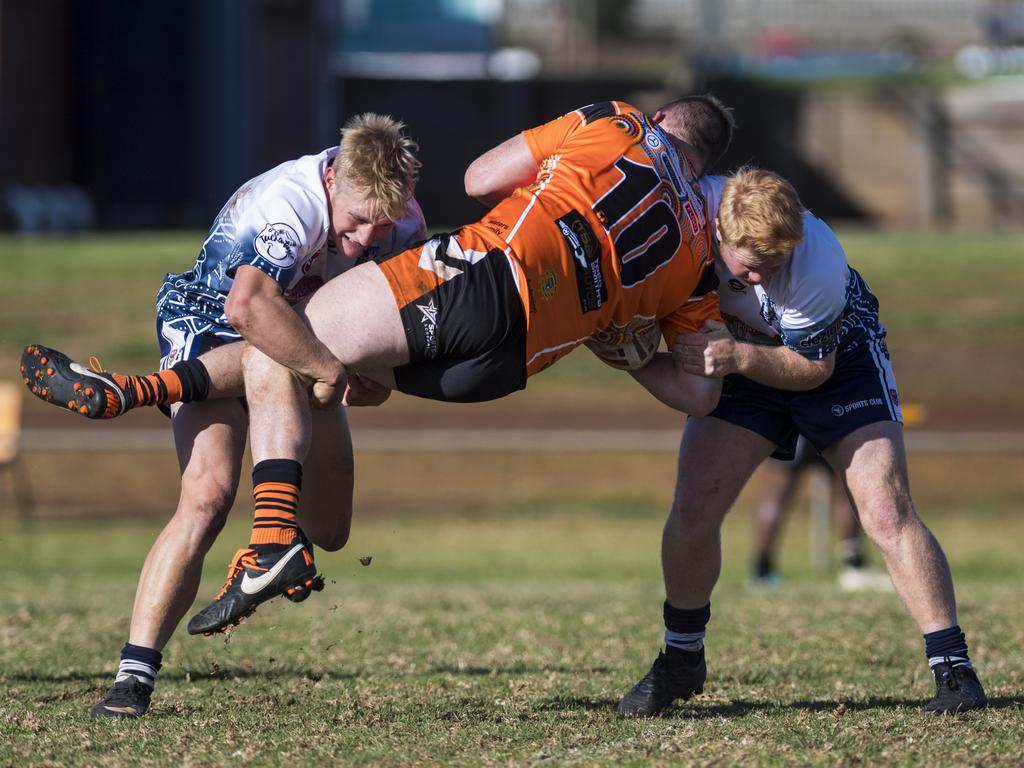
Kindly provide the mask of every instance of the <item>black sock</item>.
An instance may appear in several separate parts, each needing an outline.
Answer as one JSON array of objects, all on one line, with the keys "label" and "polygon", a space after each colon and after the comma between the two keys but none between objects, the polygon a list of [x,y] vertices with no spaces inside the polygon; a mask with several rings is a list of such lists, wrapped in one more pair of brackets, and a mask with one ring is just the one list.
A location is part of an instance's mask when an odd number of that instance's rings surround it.
[{"label": "black sock", "polygon": [[773,574],[774,568],[771,555],[760,555],[755,559],[754,568],[755,578],[762,579],[766,578]]},{"label": "black sock", "polygon": [[181,402],[186,403],[204,401],[208,398],[210,382],[209,374],[203,363],[198,359],[185,360],[175,364],[171,369],[179,378],[182,389]]},{"label": "black sock", "polygon": [[710,604],[698,609],[679,609],[669,604],[666,599],[663,608],[663,615],[666,629],[665,633],[666,653],[670,660],[675,660],[690,665],[697,664],[703,653],[703,641],[707,624],[711,617]]},{"label": "black sock", "polygon": [[965,665],[971,667],[965,635],[958,624],[948,628],[923,635],[925,643],[925,652],[930,668],[940,663],[948,663],[954,666]]},{"label": "black sock", "polygon": [[272,551],[291,546],[295,537],[300,535],[296,519],[302,483],[302,466],[300,462],[289,459],[272,459],[261,461],[254,466],[253,472],[254,520],[249,546],[260,547],[259,551]]}]

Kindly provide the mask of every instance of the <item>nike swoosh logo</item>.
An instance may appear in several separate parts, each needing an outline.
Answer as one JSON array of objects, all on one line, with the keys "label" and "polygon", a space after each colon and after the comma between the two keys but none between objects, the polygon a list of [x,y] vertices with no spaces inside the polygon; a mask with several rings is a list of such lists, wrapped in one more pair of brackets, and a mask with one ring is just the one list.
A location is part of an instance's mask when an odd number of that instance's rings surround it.
[{"label": "nike swoosh logo", "polygon": [[126,714],[138,714],[137,709],[134,707],[129,706],[119,707],[115,707],[104,705],[103,709],[108,712]]},{"label": "nike swoosh logo", "polygon": [[250,577],[248,573],[244,573],[241,581],[240,588],[243,593],[250,595],[254,595],[266,587],[284,568],[295,554],[299,553],[304,548],[301,543],[296,545],[287,553],[268,571],[255,578]]},{"label": "nike swoosh logo", "polygon": [[110,387],[118,396],[122,411],[126,403],[124,395],[120,387],[110,378],[100,375],[93,371],[85,368],[78,363],[72,362],[68,365],[72,370],[81,375],[102,381]]}]

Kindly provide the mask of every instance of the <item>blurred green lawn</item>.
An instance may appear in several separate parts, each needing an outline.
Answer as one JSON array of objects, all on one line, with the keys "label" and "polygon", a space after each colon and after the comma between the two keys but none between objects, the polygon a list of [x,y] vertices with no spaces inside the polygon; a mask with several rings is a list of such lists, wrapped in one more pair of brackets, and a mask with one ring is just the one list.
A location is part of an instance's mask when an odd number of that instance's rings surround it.
[{"label": "blurred green lawn", "polygon": [[[1016,377],[1024,368],[1015,352],[1024,333],[1024,306],[1018,289],[1024,282],[1024,238],[1019,234],[970,234],[948,233],[881,234],[861,231],[839,232],[851,263],[863,274],[879,298],[905,400],[959,397],[997,402],[1016,396]],[[79,357],[97,353],[106,367],[116,369],[148,369],[156,365],[154,298],[166,272],[189,269],[203,240],[202,233],[149,233],[30,238],[0,235],[0,367],[12,372],[22,345],[40,341]],[[625,377],[585,354],[576,354],[543,374],[530,388],[541,397],[586,396],[624,388]],[[982,369],[986,385],[967,392]]]}]

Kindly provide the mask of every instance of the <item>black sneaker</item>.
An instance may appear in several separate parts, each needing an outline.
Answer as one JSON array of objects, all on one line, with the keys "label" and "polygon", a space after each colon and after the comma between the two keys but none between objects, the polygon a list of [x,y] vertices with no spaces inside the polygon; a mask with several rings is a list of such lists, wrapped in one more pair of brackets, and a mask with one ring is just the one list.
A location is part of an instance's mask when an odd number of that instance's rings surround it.
[{"label": "black sneaker", "polygon": [[93,359],[96,370],[91,370],[75,362],[59,351],[40,345],[31,345],[25,348],[21,358],[20,370],[24,383],[34,395],[45,401],[92,419],[109,419],[120,415],[135,405],[134,389],[123,385],[127,377],[100,370],[98,362]]},{"label": "black sneaker", "polygon": [[703,693],[703,686],[706,679],[706,667],[703,648],[695,665],[687,665],[673,660],[665,652],[660,652],[650,671],[624,696],[615,709],[622,716],[656,716],[677,699],[688,700],[692,695]]},{"label": "black sneaker", "polygon": [[92,719],[111,718],[138,718],[146,713],[150,705],[152,689],[141,683],[134,676],[130,676],[124,680],[115,682],[100,701],[90,709]]},{"label": "black sneaker", "polygon": [[[289,546],[271,545],[257,545],[237,551],[230,565],[226,581],[220,592],[208,606],[191,618],[186,629],[191,634],[211,634],[224,631],[229,626],[236,625],[253,613],[258,605],[278,595],[285,595],[296,587],[304,587],[310,591],[322,589],[323,581],[317,577],[311,545],[302,537],[297,536]],[[296,602],[309,597],[307,593]]]},{"label": "black sneaker", "polygon": [[963,664],[954,666],[950,663],[944,662],[935,665],[932,669],[936,684],[936,696],[924,706],[924,712],[934,714],[951,714],[984,708],[987,704],[987,699],[980,681],[972,668]]}]

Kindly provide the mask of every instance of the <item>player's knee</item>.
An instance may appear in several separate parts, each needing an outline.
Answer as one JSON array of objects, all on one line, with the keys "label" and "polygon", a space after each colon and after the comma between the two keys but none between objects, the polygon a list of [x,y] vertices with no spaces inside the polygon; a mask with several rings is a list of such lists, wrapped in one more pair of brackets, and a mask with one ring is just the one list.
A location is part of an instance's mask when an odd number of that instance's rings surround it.
[{"label": "player's knee", "polygon": [[889,499],[884,502],[871,505],[866,509],[861,509],[859,513],[862,526],[870,539],[883,551],[897,546],[909,528],[921,524],[909,499]]},{"label": "player's knee", "polygon": [[229,479],[205,474],[198,477],[183,477],[182,494],[178,512],[186,516],[200,535],[207,536],[215,536],[223,528],[235,497],[236,485]]},{"label": "player's knee", "polygon": [[709,509],[690,499],[676,497],[665,526],[665,533],[676,540],[700,539],[710,534],[716,533],[721,524],[721,516],[711,513]]}]

